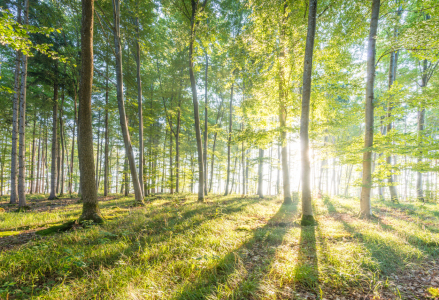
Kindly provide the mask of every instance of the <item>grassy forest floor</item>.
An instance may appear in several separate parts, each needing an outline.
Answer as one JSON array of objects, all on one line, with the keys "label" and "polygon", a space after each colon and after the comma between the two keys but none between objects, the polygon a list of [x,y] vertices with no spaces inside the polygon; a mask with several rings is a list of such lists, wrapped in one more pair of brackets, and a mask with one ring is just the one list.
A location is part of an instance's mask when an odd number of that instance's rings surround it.
[{"label": "grassy forest floor", "polygon": [[207,203],[199,204],[193,195],[163,195],[146,199],[146,207],[135,207],[132,197],[113,196],[100,199],[101,210],[107,221],[103,226],[74,227],[72,231],[45,235],[44,229],[73,220],[79,216],[81,209],[78,199],[63,199],[49,201],[38,195],[29,198],[30,210],[26,212],[15,212],[16,207],[8,205],[6,196],[0,201],[0,252],[0,299],[40,298],[48,299],[324,299],[425,299],[439,294],[439,205],[435,204],[373,202],[375,219],[367,221],[358,218],[358,200],[341,198],[316,199],[314,206],[319,226],[303,227],[299,225],[300,203],[286,206],[276,197],[262,199],[233,196],[207,196]]}]

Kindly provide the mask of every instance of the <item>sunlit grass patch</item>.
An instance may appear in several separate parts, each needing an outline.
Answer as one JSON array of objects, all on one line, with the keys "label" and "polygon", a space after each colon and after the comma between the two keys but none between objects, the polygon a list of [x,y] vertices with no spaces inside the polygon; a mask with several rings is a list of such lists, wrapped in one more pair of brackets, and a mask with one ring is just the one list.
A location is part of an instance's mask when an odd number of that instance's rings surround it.
[{"label": "sunlit grass patch", "polygon": [[[106,224],[85,228],[79,227],[70,232],[59,233],[36,240],[13,250],[0,253],[0,299],[5,297],[55,299],[87,299],[94,295],[106,299],[268,299],[301,297],[303,291],[324,296],[328,288],[347,292],[350,288],[367,293],[379,293],[380,289],[388,286],[387,277],[421,264],[427,259],[437,258],[436,243],[438,235],[424,225],[435,215],[425,210],[417,223],[395,214],[378,213],[380,209],[389,208],[385,203],[379,203],[375,209],[377,217],[369,221],[357,218],[358,199],[331,198],[315,199],[314,206],[318,226],[300,227],[300,202],[285,206],[277,197],[267,199],[213,196],[209,197],[207,203],[197,203],[196,197],[160,195],[160,197],[150,197],[145,207],[135,207],[132,196],[101,201],[101,211],[106,219]],[[45,219],[38,216],[38,212],[18,213],[3,213],[9,216],[14,216],[19,224],[47,227],[79,216],[82,204],[70,204],[64,215],[62,210],[47,211]],[[16,285],[8,286],[13,281]]]}]

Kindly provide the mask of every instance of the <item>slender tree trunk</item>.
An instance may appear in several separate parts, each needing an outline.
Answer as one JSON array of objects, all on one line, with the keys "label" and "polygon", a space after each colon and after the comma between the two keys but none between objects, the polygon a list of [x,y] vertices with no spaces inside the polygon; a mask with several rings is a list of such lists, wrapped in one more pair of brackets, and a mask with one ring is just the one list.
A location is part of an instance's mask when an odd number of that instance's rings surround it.
[{"label": "slender tree trunk", "polygon": [[310,0],[309,5],[308,24],[308,28],[305,53],[303,79],[301,124],[300,131],[301,153],[302,168],[301,171],[302,197],[302,216],[301,225],[311,225],[315,223],[313,215],[310,176],[309,142],[309,113],[310,107],[311,85],[312,64],[316,23],[317,0]]},{"label": "slender tree trunk", "polygon": [[60,127],[60,135],[61,155],[60,166],[61,166],[59,170],[60,176],[60,195],[61,197],[64,193],[64,169],[65,149],[65,139],[64,135],[63,116],[63,110],[65,97],[64,92],[64,86],[62,89],[62,98],[60,110],[60,115],[59,119]]},{"label": "slender tree trunk", "polygon": [[99,209],[96,188],[94,164],[93,141],[91,100],[93,77],[93,34],[94,12],[94,0],[82,0],[81,49],[81,78],[79,92],[78,134],[78,152],[80,175],[80,186],[83,202],[83,210],[79,221],[90,220],[99,223],[103,222]]},{"label": "slender tree trunk", "polygon": [[204,144],[203,155],[204,175],[205,173],[204,180],[204,192],[206,196],[208,192],[207,189],[207,176],[208,172],[207,167],[208,166],[207,161],[207,152],[208,130],[208,97],[207,93],[208,89],[207,87],[208,81],[208,55],[206,51],[205,56],[206,61],[205,72],[205,106],[204,113],[205,117],[204,128]]},{"label": "slender tree trunk", "polygon": [[259,150],[258,169],[258,191],[257,191],[259,198],[263,198],[263,166],[264,150],[260,148]]},{"label": "slender tree trunk", "polygon": [[128,196],[129,194],[129,189],[128,172],[128,158],[126,153],[125,157],[124,166],[124,180],[125,194],[123,195]]},{"label": "slender tree trunk", "polygon": [[[196,15],[199,9],[198,8],[199,1],[191,0],[192,11],[191,16],[191,31],[189,47],[189,73],[191,85],[192,94],[194,111],[194,120],[198,157],[199,180],[198,191],[198,202],[204,202],[204,176],[203,153],[201,136],[200,127],[199,106],[197,96],[196,82],[193,67],[193,55],[194,45],[196,37]],[[204,5],[205,5],[207,0],[205,0]]]},{"label": "slender tree trunk", "polygon": [[180,137],[181,117],[181,94],[179,97],[179,101],[177,117],[177,125],[175,139],[176,137],[176,143],[175,141],[176,147],[176,192],[179,193],[180,191],[180,187],[179,189],[180,183],[179,184],[180,170],[180,150],[179,152],[180,146]]},{"label": "slender tree trunk", "polygon": [[173,140],[172,136],[173,136],[172,132],[171,131],[169,137],[170,135],[169,143],[170,141],[169,155],[170,163],[169,167],[170,175],[170,193],[172,194],[174,193],[173,180],[174,182],[173,173],[173,150],[172,143],[173,145]]},{"label": "slender tree trunk", "polygon": [[[422,149],[422,141],[425,122],[425,108],[420,108],[418,111],[417,121],[418,141],[418,145],[419,149]],[[418,201],[424,202],[423,181],[422,174],[419,170],[417,173],[416,186],[417,197]],[[426,87],[427,83],[427,68],[428,62],[425,58],[423,61],[423,72],[422,77],[421,88]],[[418,164],[422,163],[422,158],[420,155],[417,159]],[[419,154],[422,155],[422,150]]]},{"label": "slender tree trunk", "polygon": [[[396,59],[397,55],[397,52],[392,52],[390,56],[389,73],[389,79],[388,86],[390,91],[395,80],[397,63]],[[396,188],[394,184],[393,176],[394,175],[390,174],[387,179],[388,180],[390,196],[391,196],[391,201],[397,203],[398,201],[398,196]],[[393,108],[393,103],[390,99],[387,109],[387,127],[386,134],[391,133],[392,129],[391,112]],[[386,158],[386,162],[388,166],[392,168],[392,164],[391,155],[389,154]]]},{"label": "slender tree trunk", "polygon": [[73,191],[73,170],[74,156],[75,142],[75,138],[77,119],[77,94],[76,85],[75,83],[74,90],[74,118],[72,134],[72,146],[71,150],[70,167],[70,175],[69,190],[69,194],[71,195]]},{"label": "slender tree trunk", "polygon": [[[282,147],[281,152],[283,182],[284,200],[284,204],[292,204],[290,185],[290,180],[288,164],[287,136],[286,125],[286,113],[287,115],[286,106],[287,106],[286,102],[287,100],[285,95],[284,86],[284,73],[283,66],[285,58],[284,45],[285,28],[285,24],[286,20],[284,19],[281,26],[280,41],[279,66],[279,111],[280,133],[280,142]],[[285,2],[284,9],[284,15],[287,5]]]},{"label": "slender tree trunk", "polygon": [[35,187],[35,193],[40,193],[40,175],[41,157],[41,137],[42,123],[41,121],[39,125],[38,138],[38,145],[37,164],[37,169]]},{"label": "slender tree trunk", "polygon": [[35,171],[34,173],[35,166],[34,164],[35,160],[35,156],[36,152],[35,145],[36,125],[36,112],[34,112],[33,128],[32,141],[32,153],[31,166],[30,185],[29,194],[33,194],[34,193],[35,181],[35,177],[34,179]]},{"label": "slender tree trunk", "polygon": [[99,191],[99,163],[100,141],[100,129],[101,113],[99,109],[98,116],[97,135],[97,143],[96,162],[96,180],[95,178],[96,184],[96,190]]},{"label": "slender tree trunk", "polygon": [[139,129],[139,176],[142,198],[144,194],[144,188],[143,181],[144,183],[143,172],[143,162],[144,152],[143,129],[143,111],[142,106],[143,108],[142,97],[142,91],[140,67],[140,43],[139,45],[140,38],[139,31],[140,29],[138,16],[136,19],[136,33],[137,37],[136,42],[136,55],[137,85],[138,107]]},{"label": "slender tree trunk", "polygon": [[[15,61],[15,73],[14,90],[13,105],[12,128],[12,136],[11,159],[11,164],[10,169],[11,171],[10,204],[14,204],[17,203],[18,199],[18,151],[17,147],[18,143],[18,123],[19,115],[20,93],[20,75],[21,58],[22,54],[21,51],[17,51]],[[21,24],[21,5],[17,0],[17,22]]]},{"label": "slender tree trunk", "polygon": [[365,116],[365,136],[364,145],[365,151],[363,154],[363,164],[362,185],[360,201],[360,213],[363,217],[368,218],[372,216],[370,194],[372,183],[371,169],[372,157],[372,152],[370,149],[373,145],[374,103],[373,105],[374,97],[374,85],[375,73],[376,39],[378,24],[380,4],[380,0],[373,0],[372,7],[372,12],[370,24],[370,29],[367,54],[367,74]]},{"label": "slender tree trunk", "polygon": [[234,191],[233,190],[235,183],[235,177],[236,169],[237,157],[235,157],[233,170],[232,175],[231,183],[230,194]]},{"label": "slender tree trunk", "polygon": [[104,166],[104,197],[108,196],[109,190],[109,140],[108,113],[108,100],[109,96],[108,81],[108,64],[106,64],[106,70],[107,76],[106,83],[105,104],[105,146],[104,153],[105,151]]},{"label": "slender tree trunk", "polygon": [[228,132],[227,151],[227,175],[225,191],[225,195],[229,195],[229,190],[230,170],[231,164],[230,160],[231,152],[231,143],[232,127],[232,123],[233,117],[232,119],[233,107],[233,100],[234,82],[232,82],[231,89],[230,105],[229,110],[229,128]]},{"label": "slender tree trunk", "polygon": [[[18,189],[19,207],[26,206],[26,198],[25,196],[26,192],[25,187],[26,173],[25,166],[26,168],[25,161],[26,150],[25,137],[26,111],[26,107],[27,75],[27,55],[22,55],[21,78],[20,105],[19,136],[19,145],[18,160],[19,158],[18,166],[19,170],[18,179]],[[24,24],[27,26],[28,22],[29,0],[24,0]]]},{"label": "slender tree trunk", "polygon": [[120,0],[113,0],[114,31],[115,54],[116,58],[116,70],[117,92],[118,105],[120,122],[123,136],[124,140],[125,150],[128,158],[134,190],[135,196],[135,200],[143,204],[143,195],[135,163],[134,154],[131,143],[130,135],[128,129],[124,102],[123,85],[122,58],[122,51],[120,41]]},{"label": "slender tree trunk", "polygon": [[244,141],[242,141],[242,148],[241,152],[242,160],[242,176],[243,180],[242,183],[242,195],[246,195],[245,183],[246,181],[246,176],[245,169],[246,171],[245,156]]},{"label": "slender tree trunk", "polygon": [[[52,129],[52,150],[51,173],[51,187],[50,194],[48,200],[52,200],[56,199],[56,194],[57,164],[57,140],[58,142],[57,132],[58,116],[57,118],[58,108],[58,84],[56,80],[54,84],[53,99],[53,106]],[[56,68],[57,66],[55,62]]]}]

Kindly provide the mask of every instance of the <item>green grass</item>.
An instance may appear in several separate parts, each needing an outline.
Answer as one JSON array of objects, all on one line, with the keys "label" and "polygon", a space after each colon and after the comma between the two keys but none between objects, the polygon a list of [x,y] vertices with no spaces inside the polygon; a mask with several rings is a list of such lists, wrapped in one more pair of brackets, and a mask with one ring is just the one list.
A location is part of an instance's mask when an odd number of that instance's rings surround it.
[{"label": "green grass", "polygon": [[[351,288],[373,294],[386,287],[393,289],[388,283],[393,274],[413,269],[429,260],[437,259],[439,238],[438,204],[394,204],[383,202],[374,203],[374,214],[378,217],[368,221],[358,218],[358,199],[328,198],[315,200],[316,226],[300,226],[300,204],[285,205],[277,198],[251,198],[208,196],[208,203],[197,203],[194,195],[167,196],[148,199],[146,207],[133,207],[133,198],[123,198],[102,202],[101,209],[107,220],[103,226],[77,227],[72,231],[48,235],[16,248],[0,253],[0,298],[73,299],[303,299],[298,295],[304,291],[324,297],[330,289],[342,291]],[[79,216],[81,205],[76,203],[45,212],[1,213],[0,231],[9,233],[27,228],[44,228],[73,220]]]}]

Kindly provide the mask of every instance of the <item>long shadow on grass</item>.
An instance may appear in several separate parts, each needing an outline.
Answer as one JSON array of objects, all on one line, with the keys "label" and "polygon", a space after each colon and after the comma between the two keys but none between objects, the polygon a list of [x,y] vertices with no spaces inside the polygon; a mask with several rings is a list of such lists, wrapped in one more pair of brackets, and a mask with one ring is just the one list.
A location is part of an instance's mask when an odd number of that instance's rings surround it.
[{"label": "long shadow on grass", "polygon": [[305,288],[313,291],[318,294],[319,278],[318,265],[316,243],[316,226],[302,226],[301,229],[298,256],[298,260],[297,265],[295,269],[295,281],[299,284]]},{"label": "long shadow on grass", "polygon": [[[206,299],[209,295],[221,293],[222,291],[227,290],[228,297],[234,299],[247,299],[255,297],[262,280],[269,270],[274,260],[276,252],[276,248],[282,244],[285,235],[290,228],[295,226],[292,221],[293,215],[297,210],[297,201],[291,205],[282,205],[278,211],[264,226],[253,231],[253,236],[244,244],[226,255],[213,267],[199,273],[195,282],[189,283],[173,296],[173,299]],[[225,298],[224,294],[221,298]]]},{"label": "long shadow on grass", "polygon": [[[152,218],[148,222],[129,224],[129,231],[120,235],[121,232],[115,231],[119,234],[111,234],[111,228],[107,228],[109,234],[105,235],[98,235],[92,239],[87,239],[83,241],[89,246],[105,244],[103,246],[112,250],[111,243],[118,243],[122,240],[129,245],[122,250],[116,247],[113,252],[107,252],[103,255],[92,256],[86,258],[90,262],[87,268],[76,267],[73,263],[65,263],[71,265],[70,269],[69,280],[81,278],[89,273],[98,271],[101,267],[110,268],[123,256],[128,257],[132,256],[138,251],[148,244],[161,242],[170,238],[168,233],[172,232],[172,237],[176,238],[179,234],[183,234],[186,230],[196,228],[205,222],[241,211],[248,205],[254,203],[259,200],[248,198],[244,199],[238,198],[234,198],[226,200],[212,203],[199,204],[195,202],[191,202],[179,207],[157,207],[144,215],[147,219]],[[5,277],[0,278],[0,286],[7,281],[13,281],[19,274],[31,272],[34,269],[39,269],[44,276],[41,276],[41,282],[34,282],[34,284],[45,284],[44,278],[54,278],[58,271],[56,265],[42,267],[39,262],[35,262],[30,260],[26,266],[22,268],[16,268]],[[159,253],[148,259],[152,264],[158,263],[163,259]],[[61,255],[55,254],[57,261],[68,261],[69,255],[67,252]],[[71,239],[62,243],[65,248],[69,248],[69,244],[78,245],[78,239]],[[195,206],[178,216],[177,212],[186,205]],[[124,215],[123,223],[133,222],[133,218],[127,218]],[[47,293],[42,291],[34,291],[33,295],[36,296]],[[166,213],[176,213],[172,216],[166,215]],[[124,226],[124,224],[118,224],[118,227]],[[54,249],[58,252],[63,249]],[[138,234],[144,232],[144,236]],[[50,250],[47,256],[51,255]],[[221,207],[221,212],[219,212],[219,207]],[[224,204],[228,205],[223,207]]]},{"label": "long shadow on grass", "polygon": [[[364,266],[373,272],[377,269],[383,274],[388,275],[396,271],[398,268],[403,267],[402,263],[407,259],[399,250],[397,245],[392,245],[387,241],[377,239],[369,234],[364,234],[360,232],[351,224],[342,219],[338,219],[337,221],[341,222],[344,227],[344,229],[350,233],[354,239],[361,241],[365,248],[367,248],[373,258],[378,264],[371,266]],[[323,202],[327,207],[329,212],[337,213],[336,209],[329,199],[325,199]],[[372,223],[377,221],[368,221]]]}]

